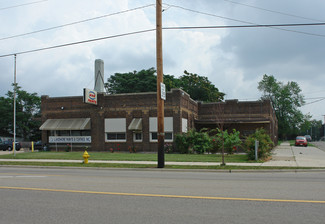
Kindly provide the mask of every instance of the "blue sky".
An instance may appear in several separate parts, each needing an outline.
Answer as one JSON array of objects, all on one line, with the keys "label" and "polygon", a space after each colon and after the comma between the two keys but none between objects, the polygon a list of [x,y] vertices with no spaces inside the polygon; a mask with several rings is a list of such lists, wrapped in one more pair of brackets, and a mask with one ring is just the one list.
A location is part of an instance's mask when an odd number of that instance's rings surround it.
[{"label": "blue sky", "polygon": [[[264,74],[273,75],[280,82],[296,81],[299,85],[306,100],[306,105],[301,108],[303,113],[310,113],[315,119],[322,120],[325,113],[325,92],[324,84],[325,70],[324,58],[325,54],[325,26],[305,26],[301,27],[286,27],[282,29],[266,28],[245,28],[170,30],[163,30],[163,49],[164,73],[173,75],[177,77],[183,75],[184,70],[208,77],[213,84],[226,94],[226,99],[257,100],[262,96],[256,87]],[[0,0],[0,56],[4,55],[53,46],[155,28],[155,0],[146,0],[131,1],[125,0],[115,1],[111,0]],[[94,88],[94,60],[99,58],[105,61],[105,79],[117,72],[127,72],[156,67],[155,50],[155,32],[147,32],[142,34],[132,35],[31,53],[17,54],[17,81],[24,90],[53,97],[81,95],[83,87]],[[163,27],[208,26],[263,24],[313,23],[325,22],[325,1],[319,0],[240,0],[163,0]],[[14,56],[0,58],[0,95],[3,96],[12,87],[14,68]],[[32,34],[27,33],[76,22],[80,22],[75,24]],[[96,17],[102,18],[81,22]]]}]

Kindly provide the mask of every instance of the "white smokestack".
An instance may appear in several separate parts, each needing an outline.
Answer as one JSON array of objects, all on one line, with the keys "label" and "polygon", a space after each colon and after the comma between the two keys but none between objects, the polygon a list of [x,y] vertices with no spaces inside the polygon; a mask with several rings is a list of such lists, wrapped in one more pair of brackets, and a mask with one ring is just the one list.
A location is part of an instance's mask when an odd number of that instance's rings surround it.
[{"label": "white smokestack", "polygon": [[98,92],[105,92],[104,89],[104,61],[100,59],[96,59],[95,62],[95,81],[94,90]]}]

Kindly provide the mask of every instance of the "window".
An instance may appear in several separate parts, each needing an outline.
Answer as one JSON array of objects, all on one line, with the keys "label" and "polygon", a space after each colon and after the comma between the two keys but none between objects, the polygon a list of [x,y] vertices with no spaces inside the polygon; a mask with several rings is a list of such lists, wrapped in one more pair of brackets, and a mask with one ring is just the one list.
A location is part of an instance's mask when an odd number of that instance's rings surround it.
[{"label": "window", "polygon": [[[173,133],[171,132],[165,132],[165,141],[169,141],[167,142],[173,141]],[[150,135],[150,141],[156,141],[158,140],[158,136],[157,132],[151,132]]]},{"label": "window", "polygon": [[107,139],[108,141],[113,140],[126,140],[126,134],[124,133],[107,133]]},{"label": "window", "polygon": [[[164,121],[165,140],[167,142],[172,142],[173,140],[173,117],[166,117],[165,116]],[[155,142],[158,140],[157,127],[157,118],[155,117],[150,117],[149,120],[149,124],[150,140],[151,142]]]},{"label": "window", "polygon": [[142,133],[140,132],[136,132],[134,133],[133,134],[133,138],[134,142],[142,142]]},{"label": "window", "polygon": [[126,140],[126,119],[124,118],[107,118],[109,119],[105,119],[105,125],[106,141],[109,142],[125,142]]},{"label": "window", "polygon": [[184,118],[182,118],[182,133],[186,133],[188,130],[188,120]]}]

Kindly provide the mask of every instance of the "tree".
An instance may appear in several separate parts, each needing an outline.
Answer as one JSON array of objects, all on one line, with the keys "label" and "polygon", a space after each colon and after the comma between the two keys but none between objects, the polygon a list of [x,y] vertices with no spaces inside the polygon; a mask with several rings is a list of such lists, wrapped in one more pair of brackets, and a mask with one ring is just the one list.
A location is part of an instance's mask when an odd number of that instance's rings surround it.
[{"label": "tree", "polygon": [[180,88],[181,88],[190,95],[192,99],[200,101],[211,102],[215,102],[223,100],[225,94],[221,92],[209,81],[207,77],[197,75],[197,74],[190,73],[185,70],[184,75],[179,78],[180,80]]},{"label": "tree", "polygon": [[[16,132],[17,136],[20,136],[25,139],[37,140],[40,139],[41,132],[39,131],[40,123],[40,115],[40,110],[41,100],[39,96],[35,93],[27,93],[26,91],[22,90],[20,86],[16,85],[16,86],[13,85],[16,90]],[[14,92],[9,91],[6,95],[8,97],[0,97],[0,117],[1,115],[0,130],[5,133],[13,134],[14,130],[13,113],[13,104]]]},{"label": "tree", "polygon": [[269,76],[265,74],[262,79],[258,84],[258,90],[262,91],[263,93],[262,99],[269,99],[272,103],[273,109],[275,110],[276,116],[278,120],[278,130],[280,138],[285,139],[292,136],[297,134],[298,127],[303,121],[303,114],[298,108],[304,104],[304,98],[301,92],[299,85],[295,82],[289,82],[285,84],[276,80],[273,76]]},{"label": "tree", "polygon": [[298,134],[301,135],[310,135],[314,141],[320,139],[320,132],[322,125],[322,121],[320,120],[311,119],[312,117],[309,113],[305,115],[304,116],[303,121],[300,125]]},{"label": "tree", "polygon": [[[192,99],[202,101],[208,102],[212,102],[221,101],[225,94],[221,92],[209,81],[207,77],[201,76],[184,71],[185,74],[179,78],[177,78],[172,75],[164,75],[164,82],[166,86],[167,91],[169,91],[173,88],[180,88],[189,93]],[[156,92],[157,87],[156,78],[156,72],[154,68],[150,68],[150,69],[125,73],[116,73],[109,78],[105,84],[106,91],[111,94],[126,93],[149,92]]]},{"label": "tree", "polygon": [[147,70],[142,70],[138,72],[137,71],[126,73],[116,73],[108,78],[107,83],[105,83],[105,87],[107,92],[112,94],[123,93],[127,93],[150,92],[156,92],[156,79],[155,72],[156,72],[154,68],[151,68]]}]

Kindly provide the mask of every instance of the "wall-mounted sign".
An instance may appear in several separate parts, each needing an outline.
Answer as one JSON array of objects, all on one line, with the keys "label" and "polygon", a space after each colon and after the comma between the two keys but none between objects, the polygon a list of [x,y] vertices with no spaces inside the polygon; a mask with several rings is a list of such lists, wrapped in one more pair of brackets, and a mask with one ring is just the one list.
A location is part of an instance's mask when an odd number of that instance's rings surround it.
[{"label": "wall-mounted sign", "polygon": [[91,143],[91,136],[49,136],[49,143]]},{"label": "wall-mounted sign", "polygon": [[97,93],[96,91],[85,88],[84,87],[83,96],[83,102],[86,103],[90,104],[97,105]]}]

